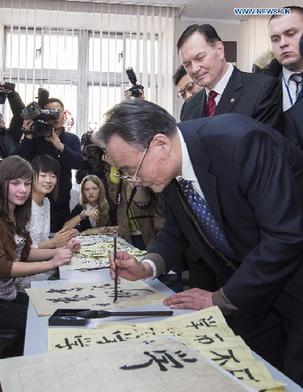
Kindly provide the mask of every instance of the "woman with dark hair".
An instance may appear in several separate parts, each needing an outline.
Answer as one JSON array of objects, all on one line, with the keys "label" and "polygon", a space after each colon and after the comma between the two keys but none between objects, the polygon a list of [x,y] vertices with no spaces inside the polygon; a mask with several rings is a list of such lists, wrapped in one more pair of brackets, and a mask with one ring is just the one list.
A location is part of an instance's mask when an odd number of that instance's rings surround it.
[{"label": "woman with dark hair", "polygon": [[73,252],[79,247],[79,243],[73,238],[65,248],[59,249],[39,249],[31,248],[31,239],[27,227],[31,214],[31,191],[33,175],[33,171],[29,163],[23,159],[17,156],[11,156],[4,159],[0,164],[0,329],[17,329],[21,335],[21,340],[15,350],[14,354],[18,355],[22,354],[24,333],[25,329],[28,299],[26,294],[22,293],[17,293],[16,284],[16,278],[35,274],[48,271],[55,269],[59,266],[70,262]]},{"label": "woman with dark hair", "polygon": [[64,224],[64,228],[70,229],[77,226],[81,232],[82,231],[93,228],[100,228],[99,232],[111,230],[106,226],[110,223],[109,214],[109,205],[105,195],[105,190],[102,181],[95,175],[88,175],[82,179],[80,187],[80,203],[75,206],[71,213],[68,221]]},{"label": "woman with dark hair", "polygon": [[62,229],[56,233],[53,238],[49,239],[50,229],[50,202],[47,196],[48,195],[56,200],[58,188],[58,183],[60,171],[60,166],[57,160],[46,154],[35,157],[31,163],[32,169],[35,171],[34,176],[32,194],[32,211],[29,229],[34,248],[35,247],[42,248],[54,248],[65,245],[69,240],[77,235],[78,231],[75,229],[68,230]]},{"label": "woman with dark hair", "polygon": [[31,162],[37,155],[47,154],[51,156],[59,162],[60,166],[60,177],[58,183],[58,196],[56,200],[51,197],[51,231],[56,232],[61,229],[70,212],[69,205],[70,197],[70,193],[72,186],[72,169],[80,169],[83,164],[83,160],[80,148],[80,141],[77,135],[70,132],[66,132],[64,126],[64,106],[61,100],[57,98],[46,98],[42,100],[40,99],[39,104],[43,109],[54,111],[57,115],[48,119],[46,126],[50,125],[52,129],[50,136],[40,136],[33,132],[33,120],[24,120],[23,127],[26,131],[18,149],[16,153]]}]

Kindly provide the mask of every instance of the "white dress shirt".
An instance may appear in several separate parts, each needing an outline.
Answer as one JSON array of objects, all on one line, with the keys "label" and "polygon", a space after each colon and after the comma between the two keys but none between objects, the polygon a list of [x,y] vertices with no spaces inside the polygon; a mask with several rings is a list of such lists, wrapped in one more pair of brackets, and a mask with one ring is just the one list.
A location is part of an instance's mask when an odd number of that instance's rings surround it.
[{"label": "white dress shirt", "polygon": [[[234,69],[234,67],[232,64],[228,63],[228,68],[224,75],[214,87],[212,90],[213,92],[214,90],[217,94],[218,95],[214,98],[217,106],[219,102],[223,93],[230,78]],[[205,87],[205,89],[207,97],[208,97],[209,92],[211,91],[209,88]]]},{"label": "white dress shirt", "polygon": [[294,72],[284,67],[283,66],[282,81],[283,101],[283,111],[285,111],[289,109],[296,101],[297,83],[289,78],[294,74],[299,72]]}]

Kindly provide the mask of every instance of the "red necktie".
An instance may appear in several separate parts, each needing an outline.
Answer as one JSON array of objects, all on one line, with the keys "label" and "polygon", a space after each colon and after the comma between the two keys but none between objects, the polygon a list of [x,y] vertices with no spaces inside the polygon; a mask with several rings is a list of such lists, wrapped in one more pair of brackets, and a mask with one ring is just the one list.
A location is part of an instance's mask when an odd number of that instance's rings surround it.
[{"label": "red necktie", "polygon": [[208,96],[206,104],[206,115],[209,117],[214,115],[215,113],[216,108],[216,104],[215,99],[218,94],[213,90],[211,90],[208,95]]}]

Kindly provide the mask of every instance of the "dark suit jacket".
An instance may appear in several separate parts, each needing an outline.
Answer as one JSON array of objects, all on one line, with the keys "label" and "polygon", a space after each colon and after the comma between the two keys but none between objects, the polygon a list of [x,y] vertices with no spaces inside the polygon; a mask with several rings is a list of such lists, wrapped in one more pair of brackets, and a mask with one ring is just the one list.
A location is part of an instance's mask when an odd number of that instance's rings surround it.
[{"label": "dark suit jacket", "polygon": [[259,122],[237,114],[223,115],[180,123],[179,127],[184,137],[195,173],[211,210],[218,223],[223,227],[225,234],[236,256],[234,262],[235,270],[212,251],[204,241],[182,205],[176,179],[169,184],[163,192],[166,201],[165,224],[155,241],[148,251],[162,255],[168,271],[175,262],[179,263],[185,247],[190,244],[200,256],[204,260],[213,268],[227,298],[241,310],[250,311],[260,315],[268,308],[274,299],[283,289],[302,301],[303,297],[303,275],[302,271],[303,251],[303,153],[276,131]]},{"label": "dark suit jacket", "polygon": [[288,110],[284,114],[284,136],[296,144],[301,149],[303,149],[303,99],[302,99],[296,103]]},{"label": "dark suit jacket", "polygon": [[[257,74],[246,73],[234,68],[233,72],[224,91],[216,109],[216,114],[233,113],[245,114],[250,117],[258,120],[269,125],[274,128],[281,129],[282,103],[282,93],[280,81],[276,78],[261,73]],[[183,121],[207,116],[206,115],[205,109],[206,99],[206,93],[204,89],[183,104],[180,119]]]}]

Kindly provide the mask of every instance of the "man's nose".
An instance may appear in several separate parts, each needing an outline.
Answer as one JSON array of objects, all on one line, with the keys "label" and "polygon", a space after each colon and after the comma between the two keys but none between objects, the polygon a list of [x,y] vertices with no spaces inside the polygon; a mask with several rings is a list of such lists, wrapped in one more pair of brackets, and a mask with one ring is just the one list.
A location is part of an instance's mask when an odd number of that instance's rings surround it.
[{"label": "man's nose", "polygon": [[288,45],[288,38],[284,36],[281,36],[280,43],[280,47],[284,47]]},{"label": "man's nose", "polygon": [[199,71],[201,66],[200,62],[196,61],[192,61],[192,65],[191,63],[192,69],[192,73],[194,74]]}]

